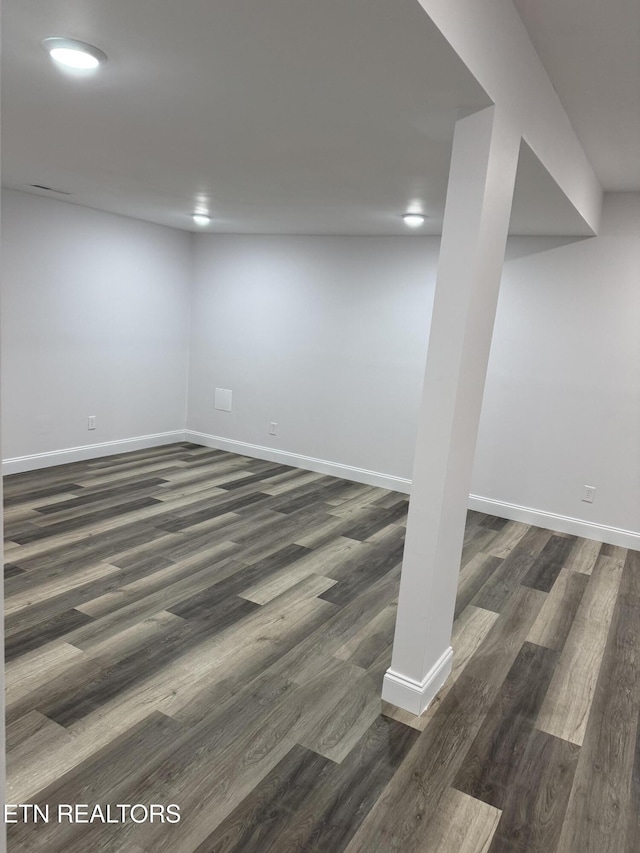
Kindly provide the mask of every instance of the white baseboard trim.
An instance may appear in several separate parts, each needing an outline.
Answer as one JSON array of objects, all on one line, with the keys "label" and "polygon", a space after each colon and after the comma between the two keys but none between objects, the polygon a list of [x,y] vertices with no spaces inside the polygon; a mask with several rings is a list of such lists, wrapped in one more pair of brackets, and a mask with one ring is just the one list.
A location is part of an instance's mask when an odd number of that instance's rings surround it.
[{"label": "white baseboard trim", "polygon": [[361,483],[405,493],[409,492],[410,480],[339,463],[298,454],[190,430],[185,433],[187,441],[218,449],[282,464]]},{"label": "white baseboard trim", "polygon": [[436,662],[420,683],[391,669],[385,673],[382,694],[382,699],[387,702],[417,716],[421,715],[427,708],[445,682],[452,669],[453,650],[449,646]]},{"label": "white baseboard trim", "polygon": [[588,521],[500,501],[492,500],[475,495],[470,495],[469,502],[470,509],[508,519],[525,523],[555,531],[594,540],[635,550],[640,550],[640,532],[636,532],[600,524]]},{"label": "white baseboard trim", "polygon": [[2,463],[2,471],[3,475],[19,473],[75,462],[170,444],[187,440],[183,430],[168,432],[106,442],[6,459]]},{"label": "white baseboard trim", "polygon": [[[408,494],[411,488],[411,480],[344,464],[190,430],[173,431],[99,443],[6,459],[2,463],[2,474],[7,475],[23,472],[184,441],[266,460]],[[508,519],[640,551],[640,532],[627,530],[470,494],[468,505],[470,509]]]},{"label": "white baseboard trim", "polygon": [[[287,465],[409,494],[412,480],[326,460],[204,433],[186,429],[185,440],[201,445]],[[624,547],[640,550],[640,532],[626,530],[505,502],[486,498],[472,494],[469,498],[468,508],[496,516],[526,523],[552,530]]]}]

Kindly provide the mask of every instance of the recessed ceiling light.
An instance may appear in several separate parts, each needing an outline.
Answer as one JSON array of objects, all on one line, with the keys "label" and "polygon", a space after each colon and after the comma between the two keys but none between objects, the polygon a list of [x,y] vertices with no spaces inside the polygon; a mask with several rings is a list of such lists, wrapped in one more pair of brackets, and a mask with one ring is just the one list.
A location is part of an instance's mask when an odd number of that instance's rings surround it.
[{"label": "recessed ceiling light", "polygon": [[419,227],[424,224],[425,216],[421,214],[415,213],[407,213],[402,216],[403,221],[408,227],[415,228]]},{"label": "recessed ceiling light", "polygon": [[192,217],[195,224],[201,227],[205,227],[209,224],[211,220],[209,216],[203,213],[193,213]]},{"label": "recessed ceiling light", "polygon": [[93,70],[108,60],[105,53],[94,46],[72,39],[55,37],[46,39],[41,43],[53,60],[60,65],[76,70]]}]

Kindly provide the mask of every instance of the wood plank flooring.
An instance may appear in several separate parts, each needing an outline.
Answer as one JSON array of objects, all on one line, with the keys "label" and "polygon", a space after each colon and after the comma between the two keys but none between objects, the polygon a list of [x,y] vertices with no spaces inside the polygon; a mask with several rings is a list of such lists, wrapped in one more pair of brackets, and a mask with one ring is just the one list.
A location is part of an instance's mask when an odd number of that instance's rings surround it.
[{"label": "wood plank flooring", "polygon": [[8,800],[56,808],[59,803],[180,805],[181,823],[19,823],[8,827],[10,852],[232,853],[342,853],[640,853],[640,554],[472,512],[468,518],[453,636],[454,672],[426,713],[419,719],[380,702],[381,681],[390,661],[407,507],[407,497],[391,492],[189,444],[175,445],[8,477],[5,483]]}]

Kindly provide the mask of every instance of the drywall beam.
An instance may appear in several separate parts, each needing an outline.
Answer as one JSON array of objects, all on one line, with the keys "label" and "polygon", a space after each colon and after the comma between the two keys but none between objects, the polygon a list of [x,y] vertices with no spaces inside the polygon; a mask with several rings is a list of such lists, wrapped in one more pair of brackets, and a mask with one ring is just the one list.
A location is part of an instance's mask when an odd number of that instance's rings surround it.
[{"label": "drywall beam", "polygon": [[516,124],[522,136],[593,233],[597,233],[601,214],[603,193],[600,184],[519,15],[511,0],[418,0],[436,26],[495,104],[505,111]]}]

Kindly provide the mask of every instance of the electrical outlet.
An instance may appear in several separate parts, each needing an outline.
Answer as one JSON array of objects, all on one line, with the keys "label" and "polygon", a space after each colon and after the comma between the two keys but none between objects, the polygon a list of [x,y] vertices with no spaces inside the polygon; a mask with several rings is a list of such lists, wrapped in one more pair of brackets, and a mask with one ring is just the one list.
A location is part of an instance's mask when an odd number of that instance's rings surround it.
[{"label": "electrical outlet", "polygon": [[270,422],[269,431],[269,435],[274,436],[277,434],[277,423],[275,422]]},{"label": "electrical outlet", "polygon": [[88,430],[95,430],[96,428],[96,416],[89,416],[88,419]]},{"label": "electrical outlet", "polygon": [[594,486],[584,485],[584,491],[582,501],[584,502],[593,503],[595,497],[596,487]]}]

